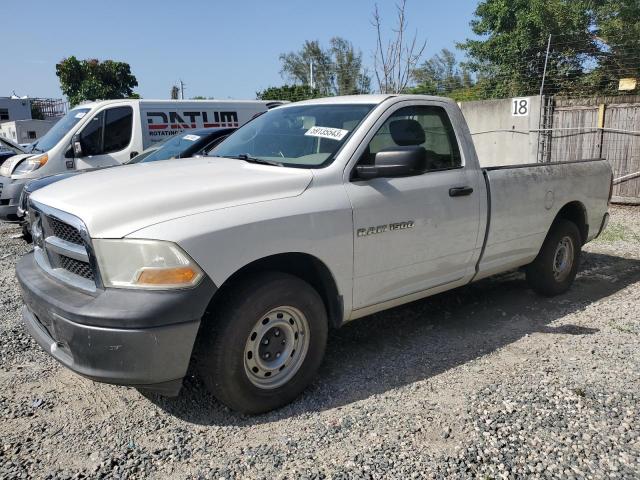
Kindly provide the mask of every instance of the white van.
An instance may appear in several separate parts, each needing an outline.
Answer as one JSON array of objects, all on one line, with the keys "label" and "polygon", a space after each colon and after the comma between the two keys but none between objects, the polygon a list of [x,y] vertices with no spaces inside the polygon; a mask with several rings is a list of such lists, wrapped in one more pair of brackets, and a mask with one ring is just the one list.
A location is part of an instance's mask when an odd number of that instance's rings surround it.
[{"label": "white van", "polygon": [[32,145],[30,153],[13,157],[5,161],[0,168],[0,220],[17,220],[16,213],[20,195],[25,183],[30,180],[70,170],[93,168],[122,164],[154,143],[189,129],[204,128],[228,128],[238,127],[267,110],[283,103],[276,101],[261,101],[215,100],[211,101],[141,100],[124,99],[92,102],[80,105],[71,110],[51,128],[48,133]]}]

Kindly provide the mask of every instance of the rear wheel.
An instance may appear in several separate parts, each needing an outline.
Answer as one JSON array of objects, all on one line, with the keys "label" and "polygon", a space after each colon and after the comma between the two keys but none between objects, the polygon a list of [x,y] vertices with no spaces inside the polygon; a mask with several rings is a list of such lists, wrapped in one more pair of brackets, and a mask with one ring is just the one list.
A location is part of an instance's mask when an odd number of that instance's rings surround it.
[{"label": "rear wheel", "polygon": [[538,293],[547,296],[554,296],[565,292],[569,289],[575,278],[579,264],[581,245],[580,233],[577,226],[571,221],[559,219],[553,225],[536,259],[526,269],[526,278],[531,288]]},{"label": "rear wheel", "polygon": [[327,335],[327,318],[324,303],[316,291],[304,281],[291,275],[275,272],[269,272],[257,275],[235,286],[230,294],[219,304],[210,323],[202,333],[203,337],[198,358],[199,372],[208,389],[222,402],[234,410],[253,414],[268,411],[287,404],[297,397],[312,380],[323,358]]}]

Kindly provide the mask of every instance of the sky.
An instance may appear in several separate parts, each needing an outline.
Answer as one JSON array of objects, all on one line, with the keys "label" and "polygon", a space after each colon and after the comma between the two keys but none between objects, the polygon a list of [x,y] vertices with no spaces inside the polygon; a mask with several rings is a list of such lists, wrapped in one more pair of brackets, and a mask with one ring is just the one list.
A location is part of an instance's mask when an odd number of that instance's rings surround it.
[{"label": "sky", "polygon": [[[198,95],[219,98],[253,99],[257,90],[286,83],[280,74],[279,54],[300,49],[305,40],[319,40],[325,47],[333,36],[342,36],[362,51],[365,63],[371,66],[377,37],[371,23],[375,0],[272,1],[244,0],[219,1],[113,0],[104,1],[78,0],[2,0],[4,47],[0,62],[0,96],[13,95],[39,97],[62,97],[55,71],[55,64],[65,57],[112,59],[129,63],[140,85],[134,90],[147,99],[169,98],[170,87],[181,80],[185,83],[185,99]],[[427,41],[426,58],[471,36],[469,24],[477,2],[473,0],[407,0],[407,13],[410,32],[417,31],[419,38]],[[395,1],[377,0],[382,19],[389,35],[395,22]]]}]

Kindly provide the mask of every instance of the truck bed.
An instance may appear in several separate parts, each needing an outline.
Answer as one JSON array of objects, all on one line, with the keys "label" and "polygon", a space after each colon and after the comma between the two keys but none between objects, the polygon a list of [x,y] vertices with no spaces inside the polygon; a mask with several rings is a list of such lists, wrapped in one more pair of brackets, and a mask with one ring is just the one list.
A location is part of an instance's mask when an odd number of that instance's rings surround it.
[{"label": "truck bed", "polygon": [[555,217],[562,208],[571,208],[585,216],[586,228],[582,238],[585,243],[598,235],[606,211],[609,192],[609,183],[604,183],[601,178],[612,175],[610,164],[601,158],[588,160],[554,163],[541,163],[488,167],[482,169],[487,189],[487,223],[483,250],[478,263],[476,280],[510,268],[515,268],[530,263],[536,256]]}]

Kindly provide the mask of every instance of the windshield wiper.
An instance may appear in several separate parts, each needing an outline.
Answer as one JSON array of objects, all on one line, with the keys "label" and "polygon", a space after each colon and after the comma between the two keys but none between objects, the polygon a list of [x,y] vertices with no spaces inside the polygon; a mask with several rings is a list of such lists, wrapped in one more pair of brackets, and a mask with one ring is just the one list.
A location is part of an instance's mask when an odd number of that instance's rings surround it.
[{"label": "windshield wiper", "polygon": [[233,156],[222,156],[225,158],[229,158],[243,160],[252,163],[269,165],[282,167],[284,166],[282,163],[270,160],[254,157],[247,154],[240,154]]}]

